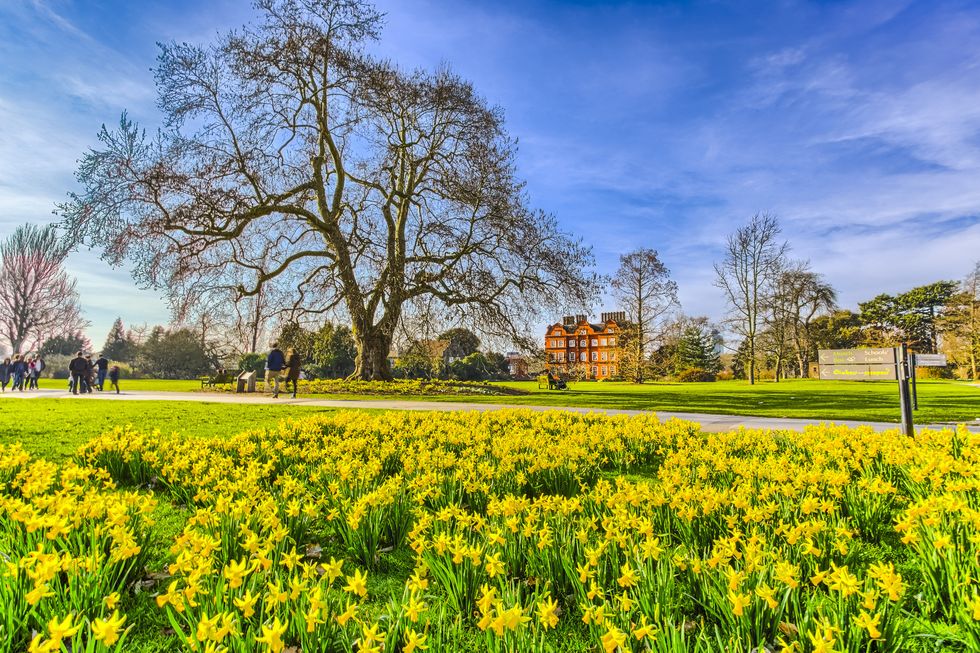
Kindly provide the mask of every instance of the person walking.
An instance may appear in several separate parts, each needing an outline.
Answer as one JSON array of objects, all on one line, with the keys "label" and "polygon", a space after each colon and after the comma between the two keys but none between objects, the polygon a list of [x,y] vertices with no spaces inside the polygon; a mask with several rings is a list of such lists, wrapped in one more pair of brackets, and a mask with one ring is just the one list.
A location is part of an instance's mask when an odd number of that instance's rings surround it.
[{"label": "person walking", "polygon": [[39,379],[43,371],[46,367],[46,363],[40,355],[36,354],[33,359],[29,387],[32,389],[39,389]]},{"label": "person walking", "polygon": [[95,362],[96,370],[96,384],[100,392],[104,390],[104,383],[108,372],[109,362],[100,352],[99,357]]},{"label": "person walking", "polygon": [[287,369],[286,384],[286,389],[288,392],[290,381],[293,385],[292,399],[297,397],[298,381],[300,376],[302,359],[293,348],[288,348],[286,354],[286,365]]},{"label": "person walking", "polygon": [[82,391],[81,385],[88,369],[88,365],[82,351],[78,351],[75,358],[71,360],[69,366],[70,380],[70,387],[72,394],[77,395]]},{"label": "person walking", "polygon": [[0,364],[0,392],[5,392],[7,384],[9,383],[11,376],[11,371],[12,365],[10,357],[2,359],[4,360]]},{"label": "person walking", "polygon": [[118,365],[113,365],[108,371],[108,377],[110,381],[111,387],[115,389],[116,394],[120,394],[119,382],[120,374],[120,369]]},{"label": "person walking", "polygon": [[92,358],[92,354],[85,355],[86,369],[83,387],[84,391],[90,394],[93,393],[93,388],[95,384],[95,364]]},{"label": "person walking", "polygon": [[278,346],[278,342],[271,343],[272,348],[267,357],[265,381],[267,390],[271,381],[273,385],[273,398],[277,398],[279,394],[279,383],[281,374],[286,362],[283,353]]},{"label": "person walking", "polygon": [[24,388],[24,381],[27,370],[27,365],[21,354],[15,354],[12,365],[12,371],[13,383],[12,388],[22,392]]}]

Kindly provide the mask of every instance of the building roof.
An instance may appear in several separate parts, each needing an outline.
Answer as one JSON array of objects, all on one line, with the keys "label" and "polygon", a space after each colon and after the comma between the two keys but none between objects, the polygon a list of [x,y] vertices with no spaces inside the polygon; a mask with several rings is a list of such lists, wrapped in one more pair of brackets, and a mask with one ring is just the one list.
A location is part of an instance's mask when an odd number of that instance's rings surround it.
[{"label": "building roof", "polygon": [[547,330],[547,335],[554,335],[553,332],[556,328],[562,330],[565,335],[574,335],[579,330],[584,327],[588,328],[591,333],[600,333],[608,330],[611,326],[617,328],[621,326],[614,320],[608,320],[603,323],[593,323],[586,321],[581,321],[573,325],[568,325],[558,322],[549,326]]}]

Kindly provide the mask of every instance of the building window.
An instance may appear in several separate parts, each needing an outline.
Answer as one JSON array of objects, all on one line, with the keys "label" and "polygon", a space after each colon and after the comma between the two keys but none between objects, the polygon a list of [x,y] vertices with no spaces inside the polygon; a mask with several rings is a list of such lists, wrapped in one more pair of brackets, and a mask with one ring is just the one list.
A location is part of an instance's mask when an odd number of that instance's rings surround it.
[{"label": "building window", "polygon": [[598,353],[594,351],[592,352],[591,353],[591,359],[594,363],[595,362],[598,360]]},{"label": "building window", "polygon": [[586,347],[587,343],[586,339],[581,339],[580,342],[580,347]]},{"label": "building window", "polygon": [[601,373],[604,377],[605,376],[608,374],[607,370],[607,366],[602,366],[601,369]]},{"label": "building window", "polygon": [[593,377],[597,376],[597,368],[596,366],[592,366],[591,369],[591,374]]},{"label": "building window", "polygon": [[610,360],[615,361],[617,360],[617,356],[616,352],[613,352],[612,351]]},{"label": "building window", "polygon": [[616,346],[616,339],[614,338],[609,338],[609,345],[612,346]]},{"label": "building window", "polygon": [[610,368],[610,373],[611,375],[615,375],[616,373],[616,367],[615,365],[611,365]]},{"label": "building window", "polygon": [[608,359],[607,352],[603,351],[602,353],[601,351],[601,360],[603,361],[607,361]]},{"label": "building window", "polygon": [[575,362],[576,360],[576,353],[574,352],[570,352],[569,355],[569,361],[571,362]]},{"label": "building window", "polygon": [[601,338],[600,341],[600,345],[604,347],[607,346],[607,339],[605,338]]},{"label": "building window", "polygon": [[562,349],[565,345],[565,340],[563,339],[559,339],[558,342],[558,347],[562,347]]},{"label": "building window", "polygon": [[598,345],[598,340],[594,338],[593,338],[591,342],[591,344],[593,347],[597,347]]}]

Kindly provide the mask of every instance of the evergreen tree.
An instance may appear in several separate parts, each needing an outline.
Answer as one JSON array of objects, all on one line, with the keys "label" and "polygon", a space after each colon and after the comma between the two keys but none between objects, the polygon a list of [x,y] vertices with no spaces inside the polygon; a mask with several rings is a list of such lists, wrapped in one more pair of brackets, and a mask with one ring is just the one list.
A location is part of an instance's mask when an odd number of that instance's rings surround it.
[{"label": "evergreen tree", "polygon": [[691,369],[698,369],[714,374],[722,370],[719,348],[721,341],[720,333],[708,323],[707,318],[694,318],[684,330],[677,346],[676,358],[677,364],[676,373]]},{"label": "evergreen tree", "polygon": [[110,360],[118,362],[131,362],[135,359],[137,351],[137,346],[130,336],[125,330],[121,317],[117,317],[111,328],[101,352],[103,356]]},{"label": "evergreen tree", "polygon": [[87,351],[91,349],[91,344],[88,340],[81,332],[63,336],[56,336],[45,341],[39,350],[39,354],[43,357],[55,355],[74,356],[78,350]]}]

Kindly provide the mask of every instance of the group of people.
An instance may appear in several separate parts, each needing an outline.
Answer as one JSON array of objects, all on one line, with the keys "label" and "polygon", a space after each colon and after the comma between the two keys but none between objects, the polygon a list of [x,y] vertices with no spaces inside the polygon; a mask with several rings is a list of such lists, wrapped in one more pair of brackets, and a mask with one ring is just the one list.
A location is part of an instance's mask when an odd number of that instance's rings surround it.
[{"label": "group of people", "polygon": [[38,354],[32,357],[16,354],[11,358],[5,358],[0,365],[0,391],[5,392],[8,383],[12,383],[11,389],[20,391],[38,389],[38,380],[46,365],[43,359]]},{"label": "group of people", "polygon": [[92,361],[92,354],[85,355],[82,351],[78,351],[76,355],[69,364],[69,390],[76,395],[80,393],[92,393],[94,388],[103,391],[106,378],[110,381],[111,387],[118,395],[120,392],[119,383],[120,369],[116,364],[110,367],[109,360],[100,354],[96,360]]},{"label": "group of people", "polygon": [[288,393],[290,381],[293,385],[293,391],[291,396],[295,398],[297,394],[297,386],[301,371],[302,360],[293,348],[288,348],[285,355],[279,348],[278,342],[273,342],[266,361],[265,377],[266,388],[273,387],[273,398],[278,398],[280,390],[280,379],[285,377],[285,386]]}]

